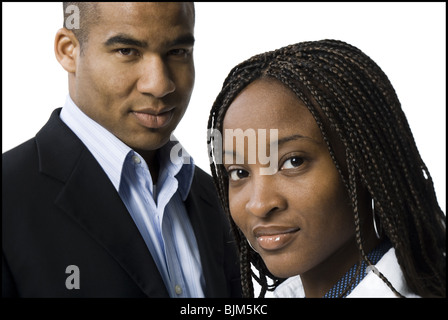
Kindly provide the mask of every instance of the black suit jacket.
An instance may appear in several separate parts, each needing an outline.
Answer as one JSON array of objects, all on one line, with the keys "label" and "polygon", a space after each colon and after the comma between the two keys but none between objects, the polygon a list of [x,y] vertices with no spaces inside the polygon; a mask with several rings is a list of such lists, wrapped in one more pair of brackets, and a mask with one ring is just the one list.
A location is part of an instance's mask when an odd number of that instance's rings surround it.
[{"label": "black suit jacket", "polygon": [[[48,122],[34,138],[2,155],[2,295],[26,297],[169,297],[159,272],[145,243],[118,193],[99,164],[81,141],[59,118],[60,109],[55,109]],[[220,208],[211,177],[196,166],[191,190],[185,203],[197,240],[206,284],[205,297],[239,297],[241,293],[239,270],[236,252],[227,221]],[[68,265],[76,265],[79,269],[80,288],[68,290],[65,283],[71,273],[65,273]]]}]

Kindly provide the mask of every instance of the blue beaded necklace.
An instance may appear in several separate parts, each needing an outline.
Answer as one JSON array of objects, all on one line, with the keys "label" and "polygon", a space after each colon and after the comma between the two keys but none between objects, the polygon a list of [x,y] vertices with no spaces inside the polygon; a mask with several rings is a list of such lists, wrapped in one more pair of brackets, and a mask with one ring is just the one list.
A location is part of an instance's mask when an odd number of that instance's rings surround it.
[{"label": "blue beaded necklace", "polygon": [[[348,272],[322,297],[324,298],[338,298],[345,292],[344,296],[342,297],[346,297],[359,283],[366,275],[365,271],[367,267],[367,263],[363,260],[361,263],[361,268],[357,275],[356,274],[358,268],[358,264],[356,264],[350,268]],[[366,255],[374,266],[391,247],[391,243],[388,241],[384,241],[377,246],[377,247]],[[346,290],[352,279],[355,275],[356,277],[351,287]]]}]

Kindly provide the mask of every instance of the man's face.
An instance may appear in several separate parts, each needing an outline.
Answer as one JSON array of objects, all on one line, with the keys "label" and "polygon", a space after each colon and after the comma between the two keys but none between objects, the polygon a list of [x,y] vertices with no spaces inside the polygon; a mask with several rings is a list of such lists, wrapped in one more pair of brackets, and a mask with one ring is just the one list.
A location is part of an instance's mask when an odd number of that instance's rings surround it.
[{"label": "man's face", "polygon": [[100,20],[90,28],[88,40],[84,45],[83,52],[77,57],[75,74],[72,76],[71,97],[83,112],[107,129],[127,145],[136,150],[145,151],[156,150],[165,144],[183,116],[190,100],[194,82],[193,46],[194,42],[194,14],[192,4],[180,3],[115,3],[111,4],[99,3]]}]

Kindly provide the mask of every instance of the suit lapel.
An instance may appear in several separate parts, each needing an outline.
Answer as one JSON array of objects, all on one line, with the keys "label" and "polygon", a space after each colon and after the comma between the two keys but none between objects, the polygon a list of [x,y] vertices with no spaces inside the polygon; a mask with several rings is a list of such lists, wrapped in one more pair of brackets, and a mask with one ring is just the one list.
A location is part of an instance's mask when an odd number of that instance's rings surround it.
[{"label": "suit lapel", "polygon": [[35,136],[38,146],[40,162],[40,168],[42,172],[64,182],[64,186],[56,200],[56,204],[66,213],[70,216],[104,248],[129,275],[137,284],[145,294],[151,297],[169,297],[160,274],[144,241],[121,199],[106,174],[88,150],[74,134],[59,118],[60,108],[52,114],[49,123]]}]

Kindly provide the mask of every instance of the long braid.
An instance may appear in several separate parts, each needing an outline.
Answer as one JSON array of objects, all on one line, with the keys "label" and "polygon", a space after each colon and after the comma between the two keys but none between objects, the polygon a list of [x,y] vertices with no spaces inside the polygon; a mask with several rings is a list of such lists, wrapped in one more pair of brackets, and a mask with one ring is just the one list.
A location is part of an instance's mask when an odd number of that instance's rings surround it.
[{"label": "long braid", "polygon": [[[370,265],[372,264],[368,259],[366,254],[363,248],[360,229],[360,222],[358,208],[356,190],[356,182],[354,174],[350,169],[349,174],[349,180],[351,199],[354,211],[355,228],[356,240],[362,259],[366,261]],[[348,290],[350,290],[355,280],[361,269],[361,264],[359,264],[356,271],[351,280],[344,291],[340,295],[341,297],[345,295]],[[391,289],[391,290],[397,294],[397,296],[401,296],[384,276],[380,272],[379,276]],[[303,101],[308,101],[301,93],[293,90],[301,99]],[[285,82],[281,77],[277,78],[290,87],[295,87],[286,80]],[[354,171],[354,166],[352,163],[348,163],[348,167]],[[308,102],[305,103],[311,111],[313,110]],[[350,158],[350,153],[348,153],[347,158]],[[321,121],[317,121],[320,126]],[[356,122],[354,127],[357,127]],[[346,149],[349,151],[349,148]]]},{"label": "long braid", "polygon": [[253,298],[254,293],[252,280],[252,272],[250,262],[250,249],[247,241],[242,241],[240,247],[240,252],[241,270],[242,282],[241,280],[242,285],[243,295],[245,297]]},{"label": "long braid", "polygon": [[[312,42],[304,42],[252,57],[234,68],[225,81],[221,92],[213,105],[208,124],[208,130],[216,129],[222,131],[222,124],[226,111],[239,92],[256,79],[264,77],[275,78],[291,89],[306,106],[317,122],[335,165],[340,174],[352,203],[357,243],[361,258],[370,264],[363,247],[358,206],[356,196],[358,188],[365,188],[375,202],[375,212],[379,217],[386,236],[391,241],[409,287],[416,293],[423,296],[446,296],[446,280],[446,236],[445,215],[438,205],[431,176],[418,151],[408,123],[395,92],[388,78],[372,60],[358,49],[341,41],[324,40]],[[259,255],[254,253],[247,245],[245,237],[232,221],[228,207],[228,179],[222,164],[216,164],[216,159],[211,164],[212,173],[222,203],[230,219],[239,245],[243,283],[248,283],[253,276],[262,286],[261,296],[271,288],[267,285],[266,276],[274,280],[274,286],[282,281],[271,276]],[[329,137],[329,130],[334,131],[346,151],[345,159],[338,159]],[[259,278],[248,271],[252,263],[260,271]],[[379,276],[395,293],[399,295],[387,279],[379,271]],[[214,153],[215,142],[209,138],[209,153]],[[246,292],[248,296],[254,295]]]}]

